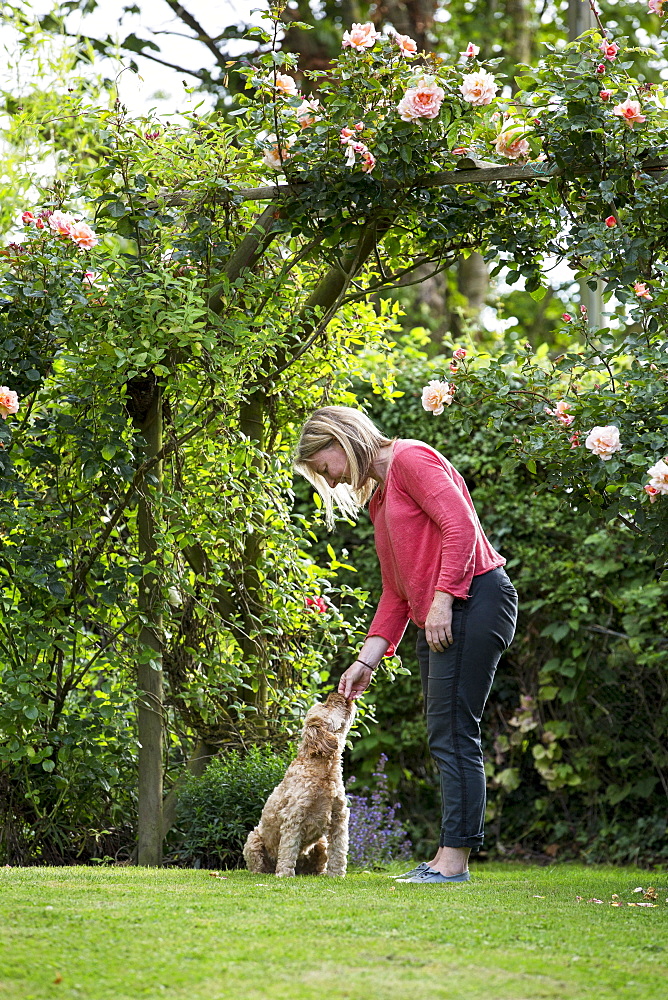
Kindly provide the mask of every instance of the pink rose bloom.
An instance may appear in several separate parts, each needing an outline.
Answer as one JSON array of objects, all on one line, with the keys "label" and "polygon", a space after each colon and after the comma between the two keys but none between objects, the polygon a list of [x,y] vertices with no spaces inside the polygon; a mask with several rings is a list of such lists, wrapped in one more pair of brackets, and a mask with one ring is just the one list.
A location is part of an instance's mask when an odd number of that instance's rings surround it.
[{"label": "pink rose bloom", "polygon": [[566,410],[570,408],[570,404],[563,401],[558,401],[556,405],[554,414],[557,419],[563,426],[568,427],[574,422],[575,417],[566,413]]},{"label": "pink rose bloom", "polygon": [[366,173],[371,172],[374,168],[376,164],[376,159],[371,152],[367,148],[362,154],[363,163],[362,167],[362,171]]},{"label": "pink rose bloom", "polygon": [[649,292],[645,283],[639,282],[635,282],[633,286],[634,292],[639,298],[643,298],[650,301],[653,299]]},{"label": "pink rose bloom", "polygon": [[453,353],[453,357],[458,360],[461,360],[465,358],[467,354],[466,350],[462,348],[457,348]]},{"label": "pink rose bloom", "polygon": [[48,224],[53,232],[65,236],[69,236],[72,227],[75,223],[74,217],[69,213],[65,213],[61,211],[55,211],[48,217]]},{"label": "pink rose bloom", "polygon": [[354,131],[347,127],[341,128],[340,137],[340,141],[343,143],[347,143],[348,140],[354,137]]},{"label": "pink rose bloom", "polygon": [[422,78],[415,87],[408,89],[397,107],[401,119],[405,121],[414,121],[419,118],[435,119],[438,115],[445,95],[444,90],[435,83],[430,83]]},{"label": "pink rose bloom", "polygon": [[342,40],[342,47],[349,47],[354,48],[357,52],[362,52],[366,49],[373,47],[375,43],[381,36],[376,30],[371,22],[364,23],[366,24],[353,23],[350,30],[344,32]]},{"label": "pink rose bloom", "polygon": [[659,495],[660,495],[660,491],[656,488],[649,484],[644,487],[645,492],[647,492],[651,503],[654,503]]},{"label": "pink rose bloom", "polygon": [[361,121],[356,123],[355,122],[354,129],[358,131],[362,131],[365,127],[364,122]]},{"label": "pink rose bloom", "polygon": [[659,16],[663,16],[663,5],[666,0],[648,0],[648,10],[653,13],[657,14]]},{"label": "pink rose bloom", "polygon": [[601,90],[599,94],[600,99],[604,102],[606,102],[610,99],[611,95],[611,91],[605,90]]},{"label": "pink rose bloom", "polygon": [[275,84],[275,88],[285,96],[298,96],[298,89],[294,78],[285,74],[277,74]]},{"label": "pink rose bloom", "polygon": [[69,236],[71,240],[77,244],[80,249],[91,249],[99,243],[99,238],[89,225],[84,222],[76,222],[70,227]]},{"label": "pink rose bloom", "polygon": [[403,56],[408,59],[414,58],[417,53],[417,44],[413,39],[406,35],[396,34],[393,39],[397,44]]},{"label": "pink rose bloom", "polygon": [[525,130],[523,125],[519,125],[510,121],[506,123],[506,127],[497,138],[494,144],[495,151],[499,154],[511,159],[518,159],[527,157],[530,152],[530,147],[528,141],[524,138],[522,134]]},{"label": "pink rose bloom", "polygon": [[18,396],[16,392],[5,386],[0,386],[0,416],[6,420],[7,416],[11,414],[15,414],[19,408]]},{"label": "pink rose bloom", "polygon": [[619,104],[613,108],[613,113],[626,121],[631,129],[635,123],[641,123],[646,121],[646,116],[641,114],[641,106],[639,102],[628,99],[623,103]]},{"label": "pink rose bloom", "polygon": [[607,60],[611,61],[615,60],[619,49],[618,45],[614,41],[610,42],[603,41],[600,45],[600,49]]},{"label": "pink rose bloom", "polygon": [[615,217],[611,215],[605,219],[605,224],[607,228],[612,228],[617,226],[617,221]]},{"label": "pink rose bloom", "polygon": [[572,321],[572,317],[569,313],[566,313],[562,314],[562,319],[566,322],[570,322]]},{"label": "pink rose bloom", "polygon": [[34,221],[35,218],[33,213],[29,211],[22,212],[22,221],[24,225],[31,225]]},{"label": "pink rose bloom", "polygon": [[485,70],[474,73],[466,74],[463,78],[460,89],[464,100],[476,106],[480,106],[489,105],[495,97],[498,87],[492,74]]},{"label": "pink rose bloom", "polygon": [[596,70],[597,74],[601,74],[605,73],[606,68],[604,64],[599,64]]},{"label": "pink rose bloom", "polygon": [[567,414],[567,410],[569,410],[571,406],[569,402],[561,400],[556,403],[554,409],[552,410],[545,406],[545,412],[555,417],[563,426],[568,427],[574,422],[574,416]]},{"label": "pink rose bloom", "polygon": [[306,597],[305,602],[306,607],[317,611],[320,613],[326,613],[328,610],[328,606],[324,598],[320,597],[313,598],[309,597]]},{"label": "pink rose bloom", "polygon": [[608,425],[606,426],[596,426],[590,431],[585,440],[585,446],[604,461],[610,460],[613,454],[621,450],[622,446],[620,441],[619,428],[615,425]]},{"label": "pink rose bloom", "polygon": [[300,106],[295,110],[296,117],[302,129],[312,126],[318,119],[317,113],[320,111],[320,105],[317,99],[311,100],[304,100]]},{"label": "pink rose bloom", "polygon": [[576,431],[569,437],[569,441],[571,445],[571,450],[578,447],[580,443],[580,431]]},{"label": "pink rose bloom", "polygon": [[654,489],[659,494],[668,495],[668,459],[664,458],[648,469],[646,474],[650,477],[650,481],[648,485]]},{"label": "pink rose bloom", "polygon": [[451,152],[455,156],[464,156],[468,154],[469,148],[461,146],[453,148]]},{"label": "pink rose bloom", "polygon": [[480,50],[479,46],[469,42],[466,48],[463,52],[459,53],[466,58],[475,58],[479,54]]},{"label": "pink rose bloom", "polygon": [[449,383],[437,380],[432,380],[424,388],[422,394],[422,405],[425,410],[432,412],[434,416],[439,415],[444,411],[445,406],[452,403],[454,392],[454,388]]}]

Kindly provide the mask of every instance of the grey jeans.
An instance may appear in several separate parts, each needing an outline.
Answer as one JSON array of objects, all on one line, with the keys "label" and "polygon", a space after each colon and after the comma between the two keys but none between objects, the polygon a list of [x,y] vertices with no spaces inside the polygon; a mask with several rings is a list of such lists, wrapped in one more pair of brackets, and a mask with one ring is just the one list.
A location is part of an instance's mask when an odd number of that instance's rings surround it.
[{"label": "grey jeans", "polygon": [[473,578],[468,600],[454,599],[452,620],[453,644],[442,653],[429,650],[424,630],[418,630],[417,654],[420,667],[430,750],[440,772],[442,804],[441,846],[478,849],[483,843],[486,787],[481,741],[480,722],[500,656],[510,644],[514,636],[517,614],[517,594],[504,569],[498,568]]}]

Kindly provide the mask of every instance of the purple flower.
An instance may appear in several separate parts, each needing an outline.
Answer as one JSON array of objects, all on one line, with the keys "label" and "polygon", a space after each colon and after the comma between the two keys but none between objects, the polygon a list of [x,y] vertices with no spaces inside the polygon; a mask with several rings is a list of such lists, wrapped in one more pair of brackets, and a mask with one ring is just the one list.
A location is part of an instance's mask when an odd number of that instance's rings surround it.
[{"label": "purple flower", "polygon": [[[369,795],[349,795],[350,814],[349,829],[349,861],[353,867],[367,867],[386,864],[394,860],[409,860],[411,856],[411,844],[406,831],[396,814],[401,807],[399,803],[390,804],[387,777],[384,770],[387,762],[387,756],[382,754],[373,776],[376,780],[376,785]],[[356,779],[352,776],[348,782],[348,788],[356,783]]]}]

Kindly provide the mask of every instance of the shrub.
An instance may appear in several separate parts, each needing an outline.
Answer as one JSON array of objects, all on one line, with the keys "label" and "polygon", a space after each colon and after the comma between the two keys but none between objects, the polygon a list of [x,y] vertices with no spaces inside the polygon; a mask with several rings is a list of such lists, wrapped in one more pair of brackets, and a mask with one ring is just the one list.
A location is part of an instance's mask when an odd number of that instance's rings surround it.
[{"label": "shrub", "polygon": [[[349,836],[349,862],[351,866],[363,868],[384,865],[394,860],[408,860],[411,856],[411,844],[406,831],[396,814],[401,807],[399,803],[390,804],[388,781],[385,768],[388,759],[385,754],[381,754],[375,774],[375,787],[369,795],[349,795],[350,811]],[[355,776],[348,780],[348,788],[356,784]]]},{"label": "shrub", "polygon": [[206,868],[234,868],[243,865],[243,847],[248,834],[258,821],[265,801],[272,790],[282,779],[286,768],[294,756],[292,749],[279,753],[268,747],[253,746],[244,757],[235,750],[214,759],[201,777],[189,777],[179,798],[178,828],[183,840],[167,859],[175,863]]}]

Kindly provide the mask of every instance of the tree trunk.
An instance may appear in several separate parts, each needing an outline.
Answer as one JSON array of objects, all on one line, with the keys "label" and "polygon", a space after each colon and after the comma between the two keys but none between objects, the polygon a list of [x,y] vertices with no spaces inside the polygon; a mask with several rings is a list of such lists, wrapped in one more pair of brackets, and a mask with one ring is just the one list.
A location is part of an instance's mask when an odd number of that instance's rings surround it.
[{"label": "tree trunk", "polygon": [[474,252],[467,257],[461,256],[458,267],[458,290],[466,296],[471,313],[477,316],[484,306],[489,286],[489,276],[486,262],[480,253]]},{"label": "tree trunk", "polygon": [[[143,621],[139,639],[143,654],[148,649],[153,652],[152,663],[140,662],[138,666],[138,735],[139,745],[138,768],[138,843],[137,860],[139,865],[159,867],[162,862],[163,730],[162,620],[159,574],[153,568],[140,579],[138,606]],[[139,498],[137,515],[139,562],[143,568],[159,558],[156,534],[155,504],[159,501],[162,484],[162,461],[153,468],[154,484],[145,483]],[[162,449],[162,389],[155,385],[148,410],[140,427],[147,444],[146,458],[153,458]]]}]

